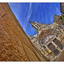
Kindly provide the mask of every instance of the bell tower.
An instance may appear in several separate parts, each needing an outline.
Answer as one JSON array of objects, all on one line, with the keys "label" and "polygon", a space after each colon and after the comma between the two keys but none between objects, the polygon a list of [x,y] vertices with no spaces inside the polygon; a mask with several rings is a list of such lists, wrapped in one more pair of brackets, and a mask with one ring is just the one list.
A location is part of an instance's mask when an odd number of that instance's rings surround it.
[{"label": "bell tower", "polygon": [[38,30],[41,26],[41,24],[37,22],[33,21],[34,22],[29,21],[34,29]]}]

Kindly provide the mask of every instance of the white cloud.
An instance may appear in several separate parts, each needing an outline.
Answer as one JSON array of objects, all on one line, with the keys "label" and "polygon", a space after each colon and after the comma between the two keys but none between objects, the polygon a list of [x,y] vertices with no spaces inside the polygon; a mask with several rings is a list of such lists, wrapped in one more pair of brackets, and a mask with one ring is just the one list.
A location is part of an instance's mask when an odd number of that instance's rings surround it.
[{"label": "white cloud", "polygon": [[32,3],[30,3],[30,8],[29,6],[28,14],[26,20],[26,22],[24,24],[24,29],[26,32],[26,28],[30,17],[31,17],[32,11]]}]

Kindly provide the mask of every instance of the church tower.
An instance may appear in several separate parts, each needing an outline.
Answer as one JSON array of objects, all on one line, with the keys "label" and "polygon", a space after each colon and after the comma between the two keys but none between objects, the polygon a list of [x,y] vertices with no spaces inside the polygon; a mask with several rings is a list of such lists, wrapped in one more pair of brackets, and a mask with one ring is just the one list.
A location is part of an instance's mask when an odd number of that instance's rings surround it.
[{"label": "church tower", "polygon": [[[64,25],[64,18],[62,17],[63,15],[64,17],[64,4],[62,3],[61,2],[60,7],[62,9],[60,9],[62,13],[62,16],[61,15],[56,15],[55,13],[53,20],[54,22],[51,24],[50,25],[42,24],[35,22],[36,21],[32,22],[30,21],[31,24],[33,28],[37,29],[38,30],[37,35],[38,35],[36,40],[38,40],[35,42],[38,42],[36,46],[34,42],[34,44],[45,57],[46,55],[46,59],[47,58],[51,61],[56,60],[59,55],[64,48],[64,27],[63,29]],[[61,17],[63,18],[61,20],[60,16]],[[33,42],[32,41],[32,43],[33,43]],[[39,46],[40,46],[40,47],[39,48]]]},{"label": "church tower", "polygon": [[41,24],[37,22],[33,21],[34,22],[28,21],[31,23],[32,27],[36,29],[37,31],[41,26]]}]

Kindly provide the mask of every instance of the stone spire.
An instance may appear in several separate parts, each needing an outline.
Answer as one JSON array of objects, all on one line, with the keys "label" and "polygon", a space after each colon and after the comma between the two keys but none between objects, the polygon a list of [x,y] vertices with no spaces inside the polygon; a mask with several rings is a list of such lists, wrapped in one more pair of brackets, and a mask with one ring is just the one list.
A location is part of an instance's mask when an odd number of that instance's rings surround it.
[{"label": "stone spire", "polygon": [[41,26],[41,24],[37,22],[33,21],[34,22],[29,21],[34,29],[38,30]]}]

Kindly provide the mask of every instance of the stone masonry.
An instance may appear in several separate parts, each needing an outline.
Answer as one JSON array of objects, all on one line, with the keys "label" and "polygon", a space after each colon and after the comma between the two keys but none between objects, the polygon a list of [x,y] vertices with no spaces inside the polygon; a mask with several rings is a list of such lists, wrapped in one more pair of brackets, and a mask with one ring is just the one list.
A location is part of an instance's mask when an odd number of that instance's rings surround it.
[{"label": "stone masonry", "polygon": [[30,22],[33,28],[35,28],[37,30],[37,34],[33,36],[29,36],[29,37],[31,41],[40,52],[47,58],[51,61],[55,61],[61,52],[63,51],[64,47],[64,14],[63,16],[64,12],[63,13],[64,9],[64,3],[61,3],[60,6],[60,10],[62,13],[62,15],[56,15],[55,13],[53,20],[54,22],[53,23],[49,25],[45,24],[41,24],[34,21],[35,22],[31,22],[30,20]]}]

